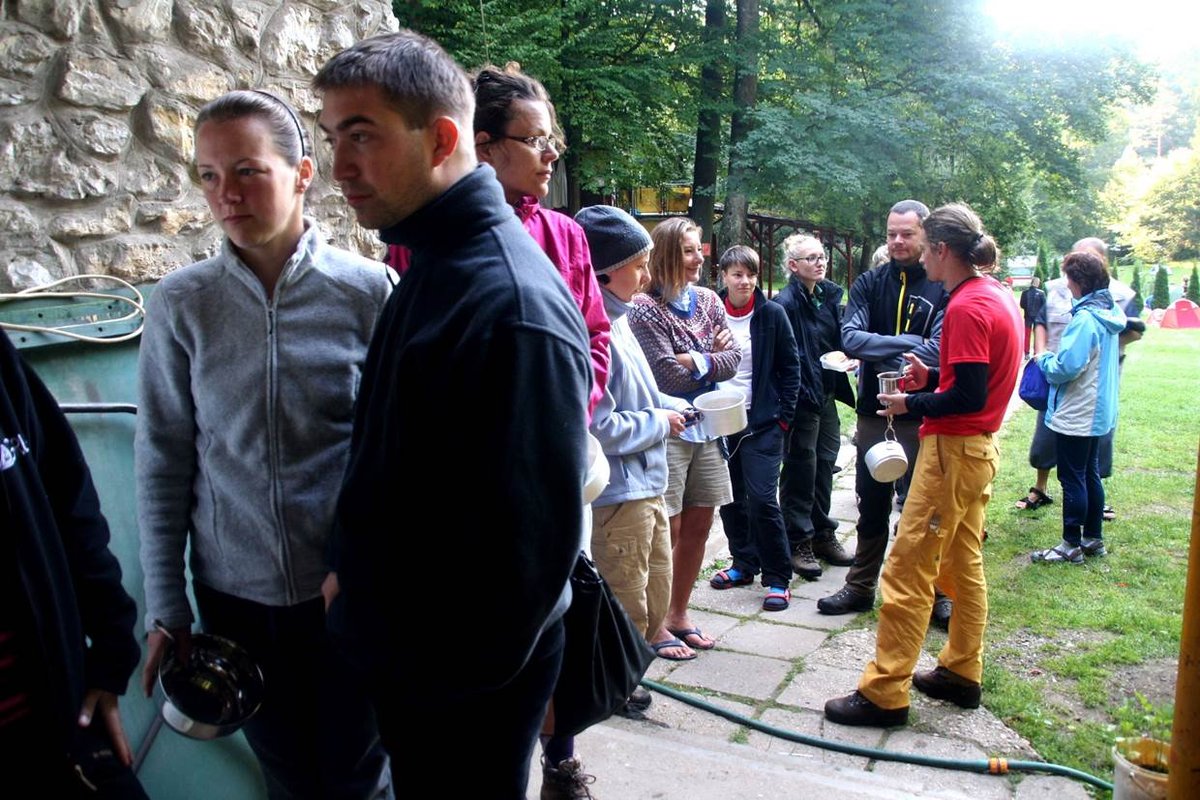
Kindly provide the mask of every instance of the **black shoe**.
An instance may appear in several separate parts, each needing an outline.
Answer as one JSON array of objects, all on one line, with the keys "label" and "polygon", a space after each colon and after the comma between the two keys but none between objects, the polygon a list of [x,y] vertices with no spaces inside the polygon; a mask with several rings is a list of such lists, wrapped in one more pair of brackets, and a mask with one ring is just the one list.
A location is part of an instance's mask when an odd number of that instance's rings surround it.
[{"label": "black shoe", "polygon": [[846,551],[836,537],[833,531],[825,531],[814,535],[812,542],[812,552],[817,558],[822,559],[832,566],[851,566],[854,561],[853,556]]},{"label": "black shoe", "polygon": [[792,547],[791,566],[797,575],[808,580],[815,580],[820,578],[823,571],[814,554],[812,540],[809,539]]},{"label": "black shoe", "polygon": [[953,603],[949,598],[943,595],[936,598],[931,611],[931,623],[944,631],[948,631],[950,620],[952,615]]},{"label": "black shoe", "polygon": [[632,692],[625,705],[630,708],[636,711],[644,711],[649,708],[652,702],[652,696],[650,692],[641,686],[637,686]]},{"label": "black shoe", "polygon": [[909,708],[883,709],[872,702],[859,692],[856,691],[849,695],[827,701],[824,707],[824,716],[830,721],[844,725],[888,728],[907,724]]},{"label": "black shoe", "polygon": [[817,600],[817,608],[820,613],[830,615],[837,615],[870,611],[874,605],[874,595],[862,595],[848,586],[844,586],[832,595]]},{"label": "black shoe", "polygon": [[929,697],[949,701],[964,709],[974,709],[979,707],[981,699],[981,685],[960,676],[939,665],[933,670],[915,673],[912,680],[913,686]]}]

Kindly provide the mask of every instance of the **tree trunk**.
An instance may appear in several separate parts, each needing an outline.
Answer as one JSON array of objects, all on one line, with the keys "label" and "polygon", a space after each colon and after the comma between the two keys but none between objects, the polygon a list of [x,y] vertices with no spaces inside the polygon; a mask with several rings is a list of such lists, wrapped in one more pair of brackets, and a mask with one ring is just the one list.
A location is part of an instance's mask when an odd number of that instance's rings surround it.
[{"label": "tree trunk", "polygon": [[732,113],[729,146],[729,171],[725,209],[722,220],[722,247],[745,243],[748,206],[747,191],[751,168],[736,150],[747,138],[751,125],[750,116],[755,107],[757,95],[759,8],[758,0],[737,0],[736,51],[738,55],[734,86],[734,109]]},{"label": "tree trunk", "polygon": [[701,72],[699,107],[693,177],[691,218],[702,228],[702,241],[712,243],[712,238],[716,185],[720,155],[721,106],[723,101],[722,45],[726,23],[725,0],[707,0],[703,41],[707,56]]}]

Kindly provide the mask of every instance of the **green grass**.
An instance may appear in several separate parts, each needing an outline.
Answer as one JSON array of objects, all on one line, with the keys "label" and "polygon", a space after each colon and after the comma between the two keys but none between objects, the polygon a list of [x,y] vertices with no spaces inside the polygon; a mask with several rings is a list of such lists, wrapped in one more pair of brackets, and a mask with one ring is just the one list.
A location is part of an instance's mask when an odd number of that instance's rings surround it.
[{"label": "green grass", "polygon": [[[986,706],[1027,738],[1045,758],[1102,775],[1111,775],[1111,742],[1145,718],[1169,728],[1171,704],[1132,703],[1113,691],[1114,671],[1156,659],[1178,659],[1200,424],[1200,368],[1200,331],[1151,329],[1143,340],[1129,347],[1122,382],[1120,415],[1115,443],[1114,476],[1106,482],[1107,499],[1120,515],[1104,529],[1111,555],[1080,567],[1030,564],[1028,552],[1055,544],[1061,537],[1061,502],[1033,512],[1017,512],[1012,505],[1034,481],[1026,459],[1035,414],[1027,407],[1016,413],[1001,436],[1001,465],[988,511],[989,539],[985,548],[990,610],[984,681]],[[1015,637],[1033,635],[1048,643],[1024,658],[1036,661],[1034,674],[1015,674],[1004,666],[1007,643]],[[1052,474],[1049,492],[1060,502],[1060,492]]]}]

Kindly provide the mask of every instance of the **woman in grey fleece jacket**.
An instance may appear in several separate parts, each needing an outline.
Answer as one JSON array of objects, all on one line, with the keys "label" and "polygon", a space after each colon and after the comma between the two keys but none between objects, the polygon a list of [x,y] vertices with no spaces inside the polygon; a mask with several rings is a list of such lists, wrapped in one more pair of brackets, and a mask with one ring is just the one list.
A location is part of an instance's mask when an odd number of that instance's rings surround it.
[{"label": "woman in grey fleece jacket", "polygon": [[391,289],[383,265],[327,245],[315,224],[303,217],[303,195],[314,173],[297,116],[279,99],[263,92],[237,91],[213,101],[201,111],[196,124],[196,171],[210,209],[226,235],[218,255],[166,276],[149,299],[139,362],[139,411],[135,450],[138,508],[149,637],[142,687],[149,696],[166,644],[154,621],[159,620],[182,643],[189,639],[193,616],[186,593],[184,554],[189,544],[194,593],[203,629],[244,645],[262,666],[267,690],[263,708],[244,730],[265,774],[270,797],[377,797],[387,766],[369,706],[326,636],[320,586],[327,573],[325,551],[348,454],[355,396],[370,337]]}]

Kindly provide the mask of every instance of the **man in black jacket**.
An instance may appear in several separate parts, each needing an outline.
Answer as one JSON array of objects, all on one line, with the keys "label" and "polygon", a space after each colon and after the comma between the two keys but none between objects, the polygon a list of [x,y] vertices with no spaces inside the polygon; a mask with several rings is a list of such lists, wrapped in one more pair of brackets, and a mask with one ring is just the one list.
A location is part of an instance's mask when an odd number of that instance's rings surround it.
[{"label": "man in black jacket", "polygon": [[563,281],[509,206],[490,166],[477,164],[472,132],[474,101],[466,74],[434,41],[404,30],[362,41],[331,59],[313,81],[324,102],[319,121],[332,147],[332,174],[362,225],[379,229],[382,240],[411,250],[410,267],[382,313],[366,359],[331,553],[334,575],[326,583],[330,625],[364,672],[397,787],[409,784],[408,765],[442,763],[457,749],[468,759],[470,776],[447,776],[454,784],[468,779],[476,797],[524,797],[533,746],[559,672],[563,644],[562,617],[570,598],[568,579],[580,549],[588,403],[592,371],[584,322]]},{"label": "man in black jacket", "polygon": [[0,333],[0,763],[9,785],[35,786],[38,797],[146,797],[129,767],[133,758],[120,721],[117,696],[123,694],[141,653],[133,633],[137,606],[122,587],[120,565],[108,549],[109,533],[88,469],[71,428],[46,387],[20,359],[8,337]]},{"label": "man in black jacket", "polygon": [[[868,449],[884,440],[887,422],[875,413],[880,410],[878,373],[901,370],[903,352],[914,352],[924,363],[935,363],[938,355],[942,316],[949,297],[940,283],[929,280],[921,263],[925,242],[921,222],[929,213],[927,206],[915,200],[904,200],[892,206],[887,219],[887,243],[890,262],[862,274],[854,282],[843,318],[842,335],[845,354],[861,361],[858,381],[855,490],[858,500],[857,544],[854,560],[841,590],[817,601],[819,613],[840,614],[870,610],[874,605],[875,591],[887,546],[888,526],[894,492],[893,484],[874,481],[864,461]],[[897,439],[905,450],[910,474],[917,457],[920,417],[912,413],[891,417]],[[948,620],[948,599],[941,599],[934,609]]]},{"label": "man in black jacket", "polygon": [[1023,312],[1025,329],[1023,342],[1024,354],[1028,358],[1030,350],[1034,325],[1046,301],[1046,294],[1040,287],[1040,278],[1034,276],[1031,280],[1029,287],[1020,295],[1019,306]]}]

